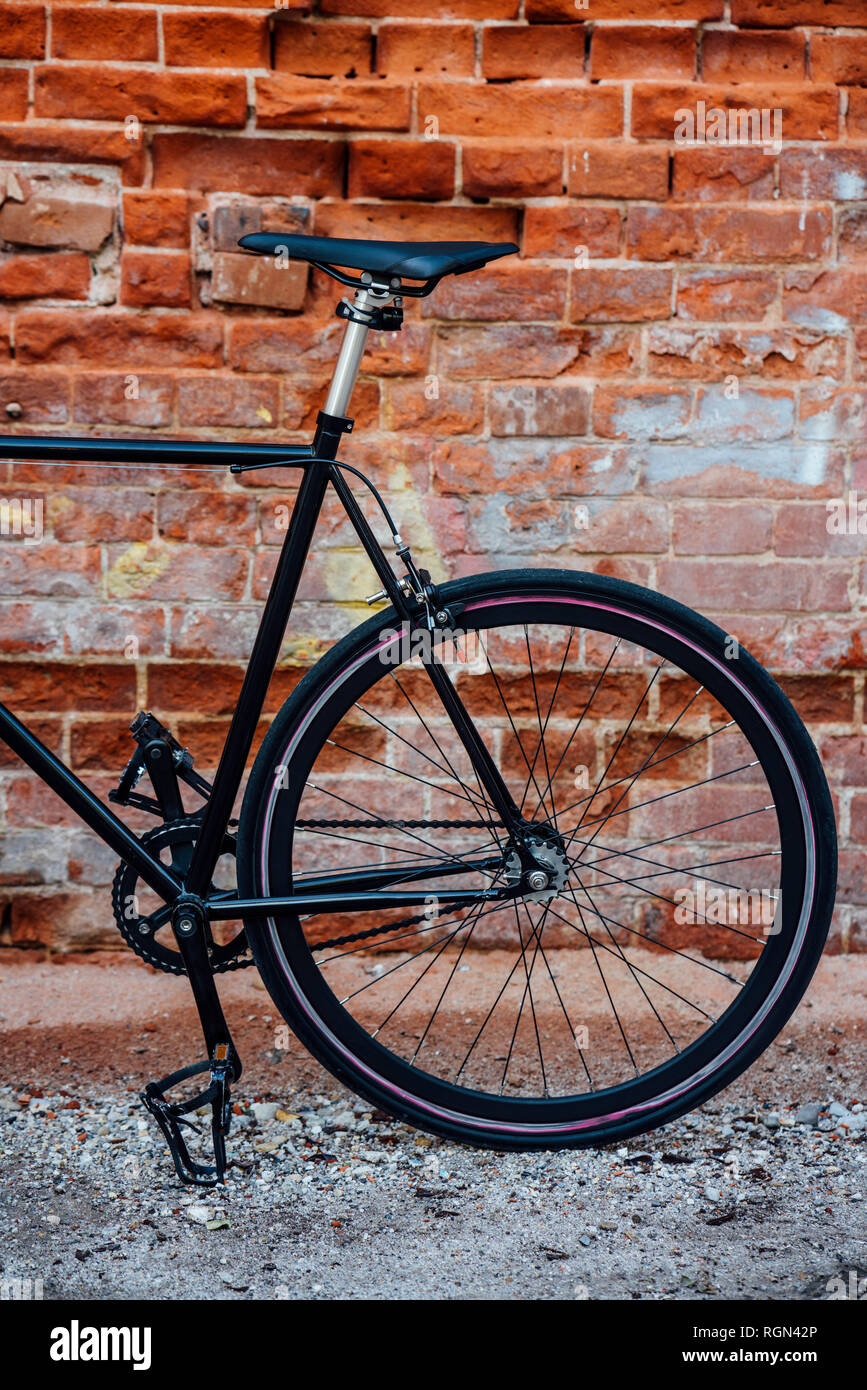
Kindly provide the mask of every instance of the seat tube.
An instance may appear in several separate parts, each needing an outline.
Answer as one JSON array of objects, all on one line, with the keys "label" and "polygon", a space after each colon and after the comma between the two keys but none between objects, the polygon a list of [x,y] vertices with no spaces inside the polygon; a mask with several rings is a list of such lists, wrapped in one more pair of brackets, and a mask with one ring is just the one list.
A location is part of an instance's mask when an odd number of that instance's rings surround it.
[{"label": "seat tube", "polygon": [[[348,319],[344,336],[324,409],[325,414],[340,417],[347,417],[352,394],[365,348],[369,329],[368,323]],[[394,296],[386,292],[378,294],[366,288],[357,290],[352,307],[361,314],[369,314],[391,301]]]}]

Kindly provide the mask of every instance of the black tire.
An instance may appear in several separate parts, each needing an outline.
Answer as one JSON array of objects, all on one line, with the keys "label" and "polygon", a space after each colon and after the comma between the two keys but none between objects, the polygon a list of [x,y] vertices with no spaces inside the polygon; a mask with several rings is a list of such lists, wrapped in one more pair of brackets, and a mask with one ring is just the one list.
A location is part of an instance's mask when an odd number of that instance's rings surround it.
[{"label": "black tire", "polygon": [[[733,1002],[713,1025],[664,1064],[614,1086],[558,1097],[523,1099],[457,1085],[409,1063],[368,1033],[327,987],[298,917],[246,921],[247,936],[263,980],[280,1012],[309,1051],[342,1082],[380,1108],[420,1128],[464,1142],[501,1149],[581,1147],[614,1141],[658,1126],[688,1112],[732,1082],[763,1052],[793,1012],[812,976],[825,943],[833,907],[836,875],[836,838],[832,804],[819,758],[802,722],[775,681],[742,647],[731,660],[731,638],[715,625],[667,597],[615,579],[569,571],[517,570],[468,578],[441,586],[441,600],[458,612],[461,626],[495,629],[492,616],[516,626],[521,612],[538,612],[540,623],[564,622],[556,605],[569,605],[587,631],[623,635],[699,681],[727,710],[754,749],[770,787],[779,830],[782,898],[778,922]],[[377,614],[341,641],[308,673],[275,718],[253,767],[243,802],[238,835],[238,887],[243,896],[291,893],[293,824],[308,774],[329,734],[360,691],[372,688],[374,649],[381,630],[399,625],[392,609]],[[275,768],[288,769],[276,785]]]}]

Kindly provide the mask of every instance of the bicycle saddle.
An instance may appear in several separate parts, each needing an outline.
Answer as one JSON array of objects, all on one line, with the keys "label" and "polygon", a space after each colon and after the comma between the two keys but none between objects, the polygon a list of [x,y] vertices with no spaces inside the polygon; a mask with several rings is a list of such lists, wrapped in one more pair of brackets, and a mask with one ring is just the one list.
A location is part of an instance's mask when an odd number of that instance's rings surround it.
[{"label": "bicycle saddle", "polygon": [[438,279],[448,273],[463,274],[481,267],[491,260],[518,252],[518,246],[512,243],[490,243],[471,241],[397,242],[265,233],[253,233],[241,238],[239,245],[248,251],[272,255],[281,250],[290,258],[315,264],[339,266],[418,280]]}]

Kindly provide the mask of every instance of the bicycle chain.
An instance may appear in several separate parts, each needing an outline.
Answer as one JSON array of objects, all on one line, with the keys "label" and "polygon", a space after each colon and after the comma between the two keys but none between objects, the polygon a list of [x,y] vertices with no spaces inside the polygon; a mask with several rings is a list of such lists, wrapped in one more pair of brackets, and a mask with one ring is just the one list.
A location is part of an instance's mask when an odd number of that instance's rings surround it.
[{"label": "bicycle chain", "polygon": [[306,820],[296,820],[295,828],[373,828],[408,829],[425,828],[429,829],[486,828],[486,822],[478,820],[429,820],[425,819],[409,820],[389,820],[381,818],[377,819],[335,820],[326,819]]}]

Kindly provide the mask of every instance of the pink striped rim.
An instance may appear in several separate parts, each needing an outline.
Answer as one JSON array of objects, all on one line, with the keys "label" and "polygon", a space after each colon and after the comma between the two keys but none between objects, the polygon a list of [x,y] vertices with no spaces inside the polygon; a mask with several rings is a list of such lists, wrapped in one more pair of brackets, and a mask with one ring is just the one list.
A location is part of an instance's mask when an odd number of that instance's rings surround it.
[{"label": "pink striped rim", "polygon": [[[670,627],[612,604],[586,599],[559,598],[542,594],[520,594],[481,600],[466,607],[467,613],[517,602],[540,602],[600,610],[631,619],[677,640],[713,665],[732,681],[760,716],[776,742],[794,782],[807,834],[807,889],[798,925],[785,965],[760,1011],[721,1054],[682,1084],[649,1101],[603,1115],[564,1124],[549,1125],[505,1123],[476,1117],[422,1100],[383,1077],[357,1058],[312,1010],[293,976],[272,918],[267,921],[275,956],[299,1009],[351,1069],[396,1098],[439,1119],[491,1133],[516,1136],[566,1135],[659,1109],[693,1090],[744,1048],[767,1017],[791,977],[804,946],[815,892],[815,831],[802,779],[780,732],[765,710],[735,675],[707,653]],[[311,707],[288,744],[278,764],[286,768],[294,750],[312,720],[327,701],[333,690],[380,650],[399,639],[399,633],[373,645],[341,671]],[[263,893],[269,893],[266,853],[279,783],[276,778],[267,803],[259,856],[259,863]]]}]

